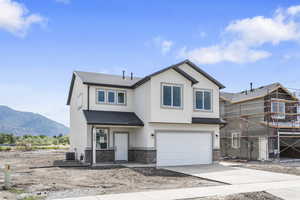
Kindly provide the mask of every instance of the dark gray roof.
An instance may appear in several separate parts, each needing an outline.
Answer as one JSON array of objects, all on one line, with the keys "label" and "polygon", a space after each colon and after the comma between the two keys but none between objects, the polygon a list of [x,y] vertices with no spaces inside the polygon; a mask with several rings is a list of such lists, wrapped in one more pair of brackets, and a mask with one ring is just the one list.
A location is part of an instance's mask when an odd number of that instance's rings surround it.
[{"label": "dark gray roof", "polygon": [[86,72],[78,71],[73,72],[81,79],[84,84],[99,85],[105,85],[109,86],[112,85],[120,87],[130,88],[137,82],[143,78],[134,77],[131,81],[131,78],[127,76],[126,75],[124,80],[121,75],[113,75],[101,73]]},{"label": "dark gray roof", "polygon": [[83,112],[88,125],[112,125],[131,126],[144,126],[144,124],[138,117],[134,112],[128,112],[108,111],[100,111],[84,110]]},{"label": "dark gray roof", "polygon": [[192,118],[192,123],[197,124],[225,124],[227,123],[219,118],[194,118],[196,117]]},{"label": "dark gray roof", "polygon": [[225,88],[226,87],[211,76],[198,67],[197,65],[192,62],[188,60],[184,60],[184,61],[178,63],[165,68],[161,70],[151,74],[145,77],[139,81],[133,86],[134,88],[139,86],[148,81],[151,77],[161,73],[170,69],[173,69],[191,81],[194,84],[199,82],[179,68],[179,66],[183,64],[187,64],[195,70],[217,85],[221,89]]},{"label": "dark gray roof", "polygon": [[195,84],[199,82],[194,78],[179,68],[179,66],[183,64],[187,64],[193,68],[195,70],[217,85],[221,89],[226,87],[223,85],[215,79],[205,72],[196,65],[190,61],[189,60],[185,60],[181,62],[170,66],[149,75],[143,78],[135,77],[131,81],[130,77],[125,76],[125,79],[122,79],[122,76],[116,75],[112,75],[100,73],[86,72],[78,71],[74,71],[70,87],[67,103],[67,105],[70,105],[71,98],[73,87],[73,86],[75,79],[75,75],[79,77],[82,81],[84,84],[104,86],[110,87],[125,88],[133,89],[145,83],[149,80],[154,76],[170,69],[173,69],[187,79],[191,81],[192,84]]},{"label": "dark gray roof", "polygon": [[247,100],[249,99],[250,100],[255,98],[262,97],[268,95],[269,92],[271,92],[279,87],[281,87],[283,86],[279,83],[274,83],[253,89],[253,91],[245,91],[236,93],[232,93],[222,92],[220,94],[224,99],[228,100],[233,103],[234,103]]}]

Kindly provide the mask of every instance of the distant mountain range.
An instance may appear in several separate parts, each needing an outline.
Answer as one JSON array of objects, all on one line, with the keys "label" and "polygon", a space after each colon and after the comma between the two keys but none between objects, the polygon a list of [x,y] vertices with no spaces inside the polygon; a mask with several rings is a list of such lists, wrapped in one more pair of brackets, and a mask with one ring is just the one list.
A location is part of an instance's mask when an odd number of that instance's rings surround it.
[{"label": "distant mountain range", "polygon": [[69,133],[69,128],[60,123],[47,118],[39,114],[34,113],[30,112],[23,112],[12,109],[6,106],[0,106],[0,133],[11,133],[20,136],[27,134],[36,135],[56,136],[60,134],[65,134]]}]

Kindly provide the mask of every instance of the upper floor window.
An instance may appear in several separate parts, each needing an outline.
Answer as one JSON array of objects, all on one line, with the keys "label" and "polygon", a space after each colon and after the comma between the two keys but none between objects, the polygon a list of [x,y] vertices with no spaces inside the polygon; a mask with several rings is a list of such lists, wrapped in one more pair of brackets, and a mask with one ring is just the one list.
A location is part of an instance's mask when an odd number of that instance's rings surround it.
[{"label": "upper floor window", "polygon": [[271,108],[272,118],[277,119],[285,119],[285,104],[284,102],[280,102],[278,99],[276,102],[276,99],[272,99],[271,104]]},{"label": "upper floor window", "polygon": [[194,106],[195,110],[208,111],[212,111],[212,92],[211,90],[197,89],[194,92]]},{"label": "upper floor window", "polygon": [[108,91],[108,103],[113,104],[115,103],[115,91]]},{"label": "upper floor window", "polygon": [[97,103],[106,104],[104,103],[110,104],[114,104],[125,105],[126,103],[126,91],[112,90],[98,89],[97,92]]},{"label": "upper floor window", "polygon": [[98,102],[101,103],[105,103],[105,98],[106,94],[105,96],[105,90],[98,90]]},{"label": "upper floor window", "polygon": [[82,108],[83,106],[83,95],[81,92],[77,97],[77,108],[78,110]]},{"label": "upper floor window", "polygon": [[117,103],[120,104],[125,104],[125,92],[123,91],[118,91],[117,94]]},{"label": "upper floor window", "polygon": [[177,108],[181,108],[182,106],[182,86],[178,85],[168,84],[162,84],[162,106],[166,107]]}]

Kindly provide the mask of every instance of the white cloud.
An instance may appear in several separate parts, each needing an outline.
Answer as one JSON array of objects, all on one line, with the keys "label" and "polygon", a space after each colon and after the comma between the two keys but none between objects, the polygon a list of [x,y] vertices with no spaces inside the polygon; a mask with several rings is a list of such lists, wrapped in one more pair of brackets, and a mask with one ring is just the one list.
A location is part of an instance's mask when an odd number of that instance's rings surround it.
[{"label": "white cloud", "polygon": [[164,55],[168,53],[172,48],[174,44],[174,42],[170,40],[166,40],[159,36],[156,37],[152,39],[152,43],[153,43],[155,47],[159,48],[162,54]]},{"label": "white cloud", "polygon": [[56,2],[66,4],[70,4],[71,2],[71,0],[55,0]]},{"label": "white cloud", "polygon": [[292,15],[296,15],[300,13],[300,5],[296,5],[298,6],[292,6],[287,9],[288,14]]},{"label": "white cloud", "polygon": [[45,18],[44,18],[38,14],[29,14],[29,12],[25,6],[12,0],[0,0],[0,29],[2,29],[21,37],[24,37],[26,34],[31,25],[36,24],[40,24],[44,22],[45,22]]},{"label": "white cloud", "polygon": [[223,40],[218,44],[206,47],[201,47],[193,49],[187,50],[187,48],[181,50],[179,54],[182,57],[186,57],[201,64],[212,64],[227,61],[235,63],[244,63],[253,62],[270,57],[272,53],[259,49],[258,48],[265,44],[269,44],[276,45],[282,42],[289,41],[300,41],[300,22],[293,16],[299,12],[300,12],[300,6],[293,6],[285,10],[281,9],[276,10],[273,17],[268,18],[263,16],[257,16],[250,18],[236,20],[230,23],[224,30]]}]

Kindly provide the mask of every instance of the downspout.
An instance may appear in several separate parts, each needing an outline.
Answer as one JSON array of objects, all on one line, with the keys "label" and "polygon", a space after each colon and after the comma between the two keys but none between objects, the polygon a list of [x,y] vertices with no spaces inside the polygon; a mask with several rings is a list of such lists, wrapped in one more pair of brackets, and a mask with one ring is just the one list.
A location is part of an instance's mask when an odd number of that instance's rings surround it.
[{"label": "downspout", "polygon": [[90,108],[90,85],[88,85],[87,88],[87,109],[89,112]]},{"label": "downspout", "polygon": [[91,155],[90,166],[94,165],[93,164],[93,158],[94,156],[93,154],[94,150],[94,145],[93,144],[94,140],[93,142],[94,133],[93,135],[94,126],[92,126],[91,131]]}]

